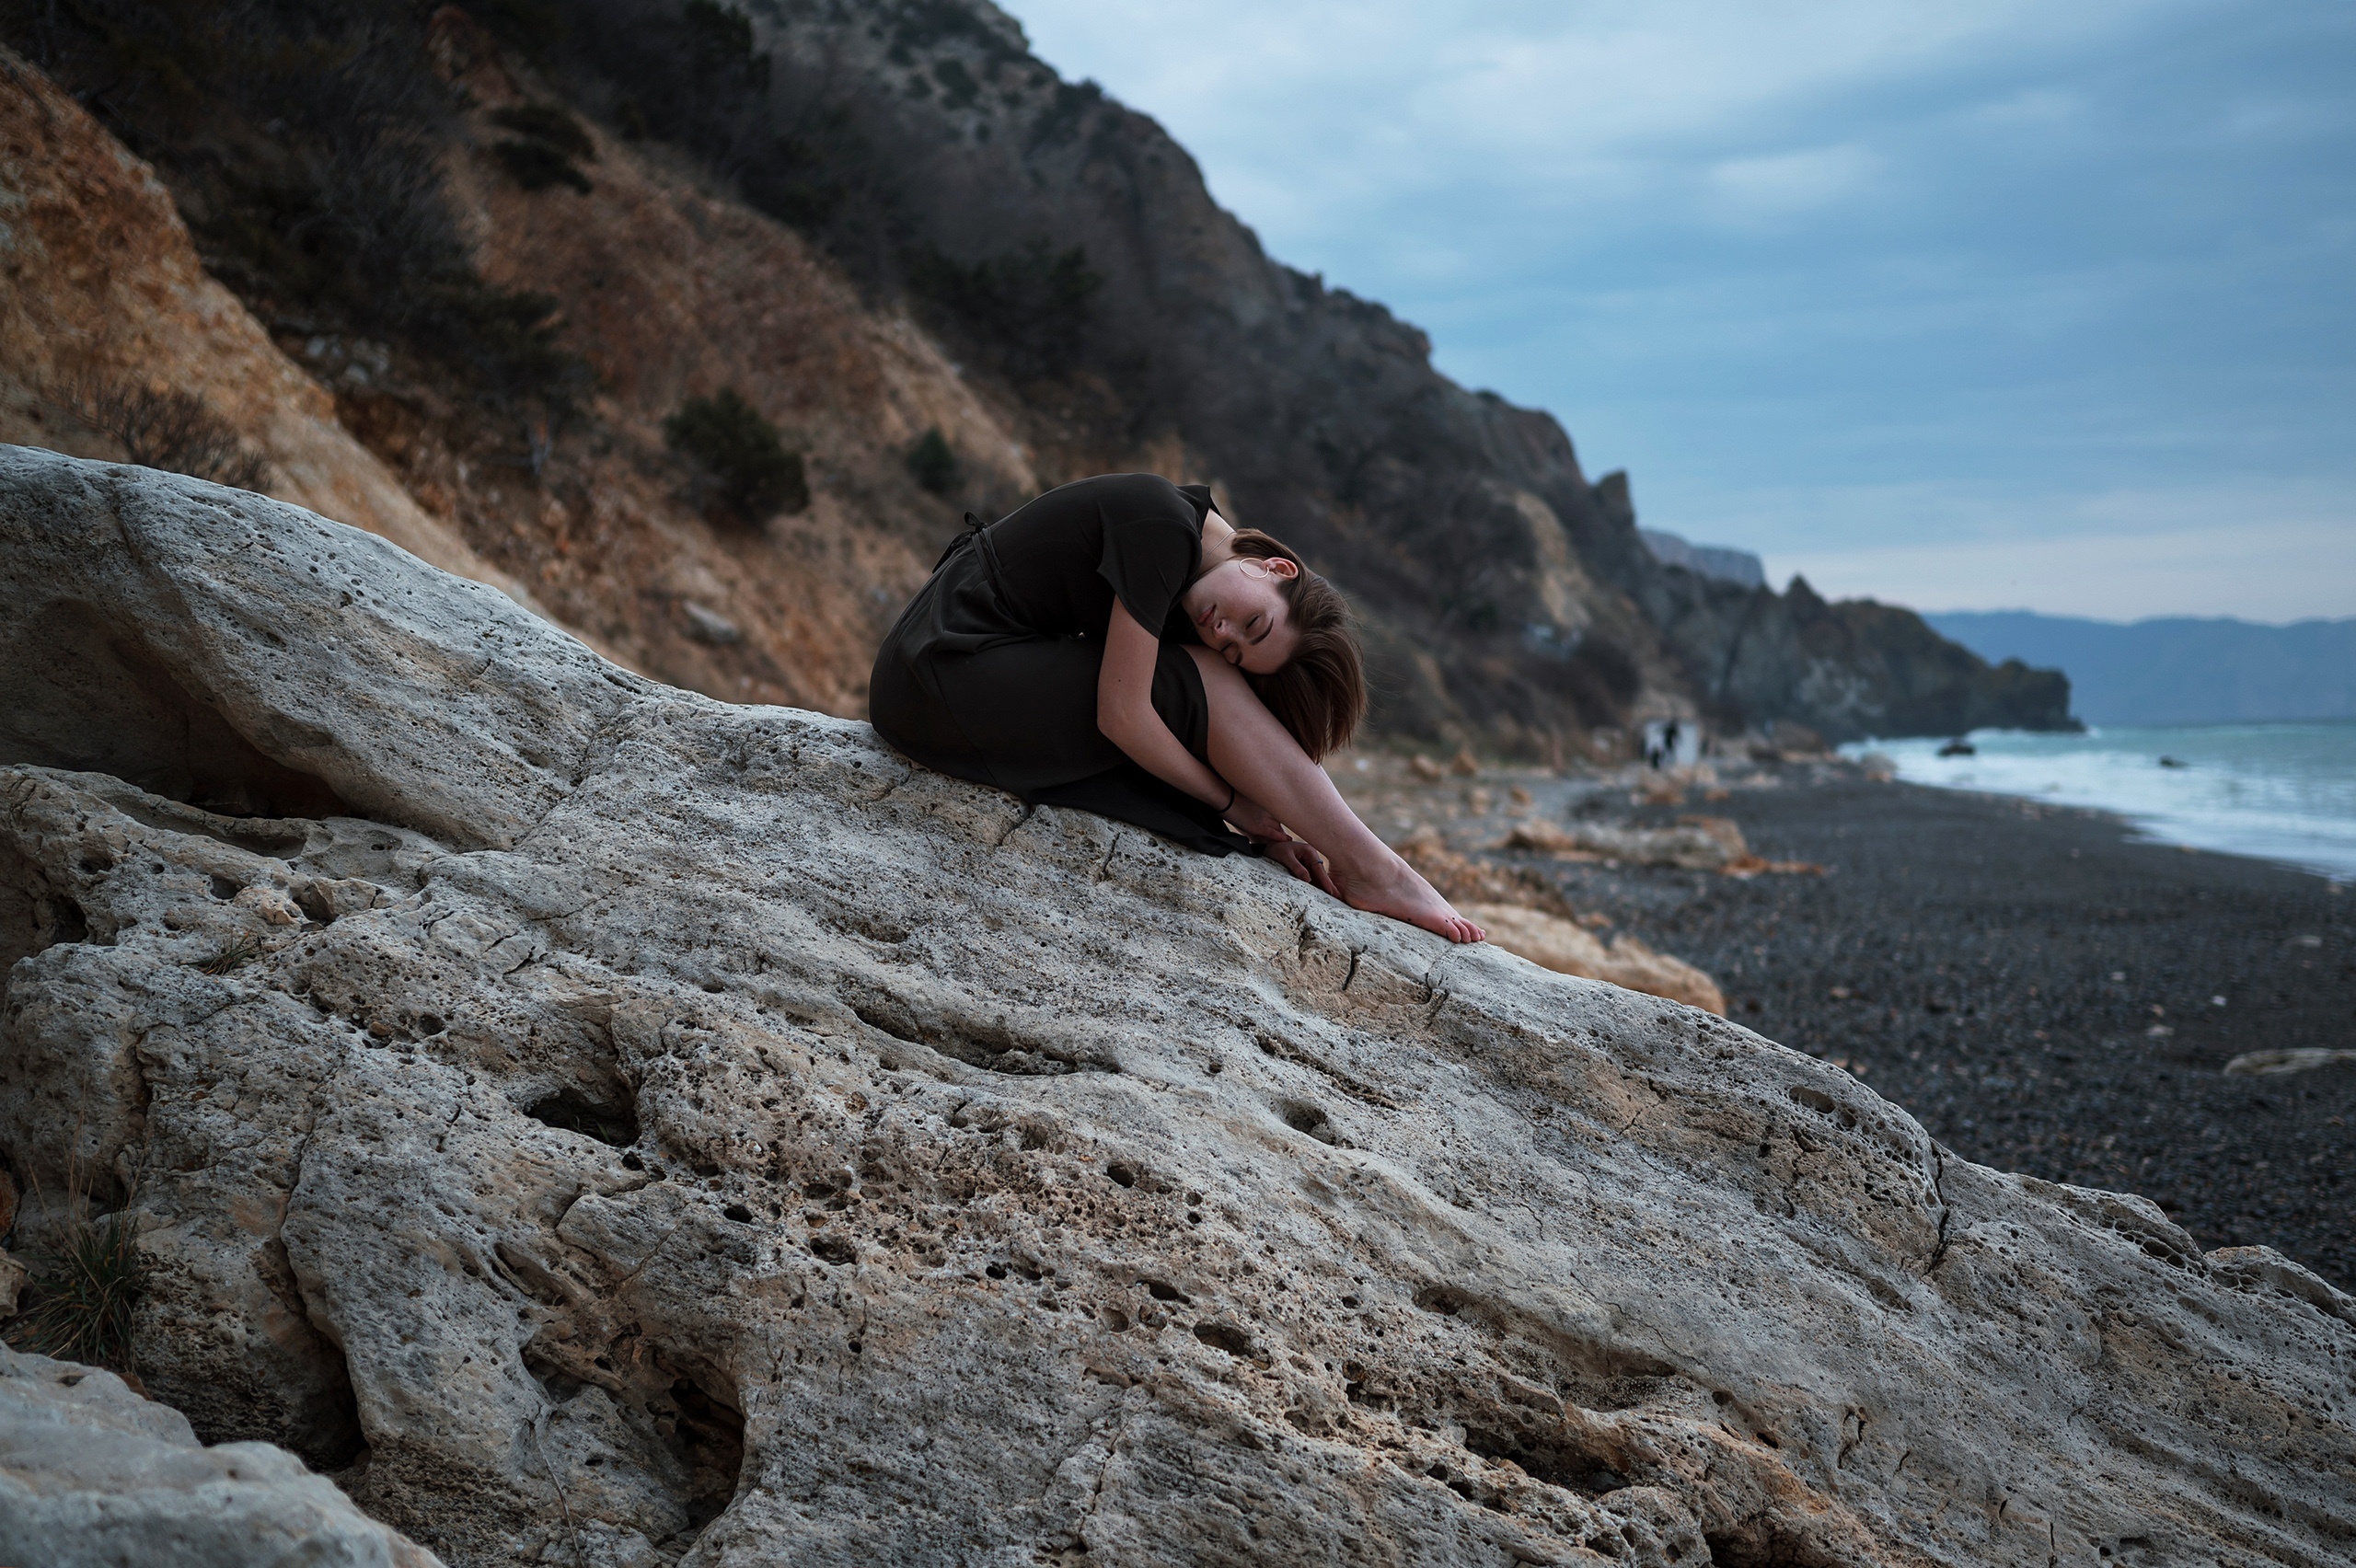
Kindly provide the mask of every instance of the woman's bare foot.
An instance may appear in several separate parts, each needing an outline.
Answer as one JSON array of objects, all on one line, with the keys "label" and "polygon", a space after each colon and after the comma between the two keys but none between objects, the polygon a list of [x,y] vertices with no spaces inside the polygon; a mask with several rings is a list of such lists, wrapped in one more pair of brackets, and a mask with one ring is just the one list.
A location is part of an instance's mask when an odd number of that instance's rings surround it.
[{"label": "woman's bare foot", "polygon": [[1354,908],[1383,915],[1428,929],[1460,944],[1485,940],[1485,930],[1457,914],[1426,881],[1401,858],[1385,848],[1382,861],[1368,867],[1333,867],[1332,873],[1343,901]]}]

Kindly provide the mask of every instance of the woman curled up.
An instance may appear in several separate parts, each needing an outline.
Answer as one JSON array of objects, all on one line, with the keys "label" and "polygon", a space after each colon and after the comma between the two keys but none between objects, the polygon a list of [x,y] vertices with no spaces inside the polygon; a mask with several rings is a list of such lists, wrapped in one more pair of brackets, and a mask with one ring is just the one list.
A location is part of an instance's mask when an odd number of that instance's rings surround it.
[{"label": "woman curled up", "polygon": [[1361,652],[1342,595],[1275,537],[1232,526],[1214,510],[1209,490],[1140,473],[1091,478],[1056,488],[986,527],[972,517],[884,641],[872,672],[869,706],[875,729],[918,764],[1041,803],[1091,810],[1214,855],[1253,847],[1343,902],[1471,943],[1484,937],[1364,824],[1340,796],[1319,760],[1348,742],[1365,714],[1367,697]]}]

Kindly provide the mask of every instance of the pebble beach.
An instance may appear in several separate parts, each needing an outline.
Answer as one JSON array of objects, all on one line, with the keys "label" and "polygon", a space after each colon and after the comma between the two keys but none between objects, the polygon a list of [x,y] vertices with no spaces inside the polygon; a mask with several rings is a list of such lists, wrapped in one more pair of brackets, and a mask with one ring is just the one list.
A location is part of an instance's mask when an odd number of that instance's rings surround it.
[{"label": "pebble beach", "polygon": [[[2049,1181],[2136,1193],[2152,1199],[2209,1248],[2265,1244],[2356,1292],[2356,896],[2322,877],[2264,861],[2142,841],[2120,819],[2102,813],[1881,780],[1854,764],[1815,759],[1714,768],[1678,802],[1640,803],[1643,774],[1496,769],[1430,778],[1395,756],[1337,767],[1345,790],[1386,839],[1428,826],[1476,861],[1538,872],[1579,914],[1706,970],[1724,990],[1729,1017],[1763,1035],[1847,1068],[1967,1159]],[[1666,828],[1700,813],[1735,823],[1756,859],[1822,869],[1743,875],[1501,847],[1518,822]]]}]

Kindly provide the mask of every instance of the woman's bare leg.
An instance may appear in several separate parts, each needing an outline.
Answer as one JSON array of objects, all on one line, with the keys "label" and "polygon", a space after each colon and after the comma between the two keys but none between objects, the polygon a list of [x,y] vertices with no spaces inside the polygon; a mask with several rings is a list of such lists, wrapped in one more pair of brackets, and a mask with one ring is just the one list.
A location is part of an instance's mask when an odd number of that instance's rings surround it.
[{"label": "woman's bare leg", "polygon": [[1200,670],[1209,709],[1207,745],[1211,766],[1242,793],[1264,806],[1327,859],[1344,900],[1352,906],[1407,921],[1461,942],[1484,940],[1482,928],[1462,918],[1418,873],[1372,833],[1342,799],[1330,778],[1258,698],[1241,673],[1206,648],[1190,647]]}]

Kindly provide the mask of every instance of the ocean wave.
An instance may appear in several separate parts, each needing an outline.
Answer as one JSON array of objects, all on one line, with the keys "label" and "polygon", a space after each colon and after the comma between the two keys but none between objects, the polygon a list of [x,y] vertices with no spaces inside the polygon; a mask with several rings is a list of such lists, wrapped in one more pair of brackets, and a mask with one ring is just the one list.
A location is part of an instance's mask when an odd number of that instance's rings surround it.
[{"label": "ocean wave", "polygon": [[1974,755],[1941,756],[1944,741],[1934,739],[1856,743],[1842,749],[1853,756],[1877,751],[1893,759],[1900,778],[1917,784],[2006,795],[2116,813],[2153,840],[2278,861],[2342,881],[2356,880],[2356,723],[2287,723],[2177,727],[2108,727],[2077,735],[1985,731],[1969,735]]}]

